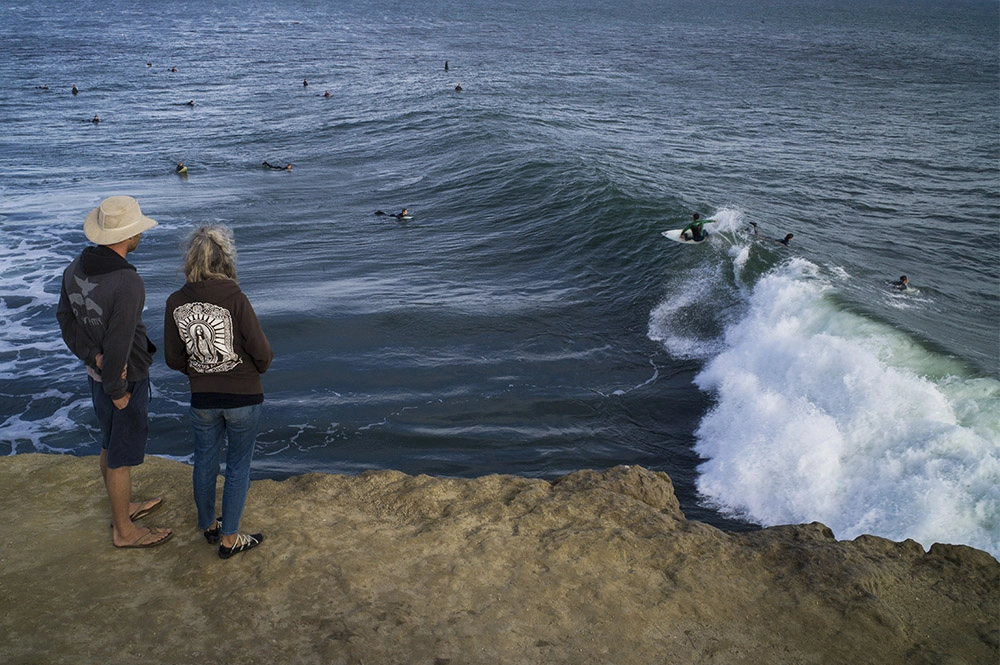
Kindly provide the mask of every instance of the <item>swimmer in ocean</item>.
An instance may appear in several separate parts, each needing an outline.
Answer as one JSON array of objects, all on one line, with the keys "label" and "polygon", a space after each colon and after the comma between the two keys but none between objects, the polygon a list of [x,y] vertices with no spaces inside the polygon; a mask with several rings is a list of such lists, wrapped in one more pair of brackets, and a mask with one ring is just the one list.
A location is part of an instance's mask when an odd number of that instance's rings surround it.
[{"label": "swimmer in ocean", "polygon": [[[789,246],[791,241],[794,237],[794,234],[789,233],[783,238],[778,239],[768,238],[776,242],[784,245]],[[765,236],[760,235],[758,231],[757,224],[753,222],[750,222],[751,227],[752,225],[754,235],[760,237],[764,238]]]},{"label": "swimmer in ocean", "polygon": [[403,208],[400,213],[396,213],[390,214],[379,210],[374,213],[377,216],[390,216],[399,219],[403,219],[409,216],[409,212],[407,208]]}]

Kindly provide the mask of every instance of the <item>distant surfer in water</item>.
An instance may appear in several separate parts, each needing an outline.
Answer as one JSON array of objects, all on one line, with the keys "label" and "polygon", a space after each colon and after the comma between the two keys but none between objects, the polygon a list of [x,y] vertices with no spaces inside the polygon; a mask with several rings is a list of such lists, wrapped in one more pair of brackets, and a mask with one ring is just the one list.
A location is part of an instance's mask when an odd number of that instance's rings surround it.
[{"label": "distant surfer in water", "polygon": [[175,172],[179,174],[184,174],[187,172],[187,168],[183,163],[182,161],[178,161],[175,171]]},{"label": "distant surfer in water", "polygon": [[401,212],[397,214],[389,214],[379,210],[375,212],[375,216],[390,216],[399,219],[404,219],[409,217],[409,213],[407,208],[403,208]]},{"label": "distant surfer in water", "polygon": [[76,85],[74,84],[71,91],[73,95],[77,95],[79,91]]},{"label": "distant surfer in water", "polygon": [[680,236],[686,240],[693,240],[696,242],[700,242],[704,240],[708,237],[708,233],[704,229],[705,220],[701,220],[699,213],[694,213],[692,222],[682,229]]},{"label": "distant surfer in water", "polygon": [[100,122],[99,116],[97,115],[95,115],[92,121],[95,124],[99,124]]},{"label": "distant surfer in water", "polygon": [[897,290],[902,291],[908,290],[909,281],[907,275],[902,275],[898,280],[890,283],[891,286]]},{"label": "distant surfer in water", "polygon": [[[783,238],[777,239],[771,239],[778,243],[788,246],[793,238],[795,234],[789,233]],[[753,222],[750,222],[754,235],[759,237],[766,238],[763,236],[758,232],[757,224]]]},{"label": "distant surfer in water", "polygon": [[264,167],[272,170],[292,170],[292,166],[289,162],[284,166],[282,166],[271,164],[267,161],[264,161],[263,164]]}]

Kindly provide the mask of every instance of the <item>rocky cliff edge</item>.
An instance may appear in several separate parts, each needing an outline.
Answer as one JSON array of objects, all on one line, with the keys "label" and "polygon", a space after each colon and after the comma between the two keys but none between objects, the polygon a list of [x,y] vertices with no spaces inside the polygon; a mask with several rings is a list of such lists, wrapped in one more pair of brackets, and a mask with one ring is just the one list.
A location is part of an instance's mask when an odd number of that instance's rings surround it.
[{"label": "rocky cliff edge", "polygon": [[257,549],[223,562],[197,529],[188,465],[151,456],[133,473],[134,497],[164,496],[165,506],[142,523],[174,529],[172,541],[148,550],[113,549],[107,500],[95,457],[25,454],[0,459],[0,663],[141,663],[424,664],[750,664],[835,663],[980,665],[1000,662],[1000,565],[990,554],[965,546],[898,543],[871,536],[841,542],[821,523],[732,534],[683,518],[669,476],[634,466],[574,473],[552,482],[511,476],[453,479],[380,471],[354,476],[314,474],[252,484],[241,530],[266,532],[267,540]]}]

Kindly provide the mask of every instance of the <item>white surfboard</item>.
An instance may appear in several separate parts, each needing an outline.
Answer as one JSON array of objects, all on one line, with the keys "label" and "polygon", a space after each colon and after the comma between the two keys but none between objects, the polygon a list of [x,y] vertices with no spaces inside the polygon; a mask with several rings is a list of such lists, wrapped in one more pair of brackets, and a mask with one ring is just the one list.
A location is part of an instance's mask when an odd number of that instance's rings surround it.
[{"label": "white surfboard", "polygon": [[[699,244],[707,240],[707,236],[700,241],[696,241],[692,239],[686,239],[681,237],[681,233],[682,229],[674,229],[662,232],[663,236],[673,241],[685,244]],[[716,222],[706,222],[703,226],[703,231],[709,236],[716,231],[718,223]]]}]

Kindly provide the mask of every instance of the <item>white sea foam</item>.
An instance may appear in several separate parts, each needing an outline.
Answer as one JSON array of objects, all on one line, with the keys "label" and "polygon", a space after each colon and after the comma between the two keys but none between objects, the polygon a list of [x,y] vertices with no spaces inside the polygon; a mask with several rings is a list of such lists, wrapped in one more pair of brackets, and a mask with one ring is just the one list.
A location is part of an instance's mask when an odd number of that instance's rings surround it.
[{"label": "white sea foam", "polygon": [[[77,423],[80,413],[85,413],[91,408],[89,399],[74,399],[72,395],[53,389],[32,397],[23,413],[8,414],[0,423],[0,442],[10,450],[0,448],[0,452],[15,454],[21,452],[38,452],[69,453],[74,452],[74,448],[49,444],[48,437],[53,433],[79,429]],[[43,418],[28,415],[36,403],[45,403],[42,410],[54,409],[52,413]]]},{"label": "white sea foam", "polygon": [[744,215],[741,209],[724,207],[712,214],[711,219],[715,220],[717,224],[717,232],[732,232],[740,230],[745,224]]},{"label": "white sea foam", "polygon": [[661,342],[675,358],[690,359],[706,359],[722,350],[721,342],[706,338],[703,333],[706,326],[706,320],[714,320],[716,309],[707,304],[705,295],[696,286],[718,280],[718,275],[705,264],[697,269],[693,270],[684,278],[682,287],[674,290],[650,315],[649,337],[655,341]]},{"label": "white sea foam", "polygon": [[82,403],[69,393],[53,388],[52,377],[62,377],[74,372],[83,377],[81,365],[64,346],[55,324],[54,312],[59,292],[52,286],[67,262],[67,244],[53,225],[27,222],[15,223],[6,217],[2,223],[5,241],[0,246],[0,284],[4,285],[0,299],[0,383],[3,387],[0,396],[0,453],[33,452],[67,452],[70,448],[51,441],[51,434],[78,430],[73,413]]},{"label": "white sea foam", "polygon": [[723,350],[710,360],[695,380],[699,388],[716,396],[716,403],[697,429],[696,451],[707,460],[700,468],[699,489],[706,499],[723,510],[767,525],[819,521],[829,525],[841,539],[869,533],[897,540],[912,538],[927,547],[935,542],[962,543],[1000,555],[1000,381],[972,376],[951,361],[920,346],[902,332],[842,310],[828,296],[832,289],[812,263],[796,258],[761,278],[751,292],[747,314],[725,331]]}]

